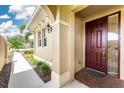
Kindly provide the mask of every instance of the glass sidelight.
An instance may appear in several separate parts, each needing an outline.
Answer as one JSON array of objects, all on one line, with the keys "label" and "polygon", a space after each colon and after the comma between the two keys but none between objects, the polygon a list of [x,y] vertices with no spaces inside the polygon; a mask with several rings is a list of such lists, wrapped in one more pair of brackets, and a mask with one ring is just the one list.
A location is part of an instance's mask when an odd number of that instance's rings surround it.
[{"label": "glass sidelight", "polygon": [[118,40],[119,36],[118,37],[119,33],[119,14],[115,14],[108,17],[108,66],[107,64],[108,68],[107,66],[108,70],[108,74],[115,75],[115,76],[118,75],[118,59],[119,53],[118,55],[119,49],[119,45],[118,47],[119,43],[118,45],[119,42],[119,38]]}]

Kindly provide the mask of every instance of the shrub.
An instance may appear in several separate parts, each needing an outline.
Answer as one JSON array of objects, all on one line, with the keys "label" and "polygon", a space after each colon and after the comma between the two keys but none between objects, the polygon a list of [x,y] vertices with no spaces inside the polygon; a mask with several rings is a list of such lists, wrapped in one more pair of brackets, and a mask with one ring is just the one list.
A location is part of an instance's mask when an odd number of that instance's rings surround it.
[{"label": "shrub", "polygon": [[37,66],[40,70],[40,66],[44,64],[43,63],[42,61],[38,61]]},{"label": "shrub", "polygon": [[50,71],[50,69],[49,65],[48,65],[44,63],[44,64],[41,65],[41,69],[45,75],[46,74]]},{"label": "shrub", "polygon": [[33,54],[34,50],[33,52],[33,49],[31,49],[27,51],[29,55],[30,54]]},{"label": "shrub", "polygon": [[45,75],[51,70],[48,64],[47,64],[42,61],[36,60],[38,59],[33,58],[31,61],[32,64],[37,66],[39,70],[45,74]]},{"label": "shrub", "polygon": [[22,51],[26,54],[33,54],[34,52],[34,50],[32,49],[28,50],[24,50]]},{"label": "shrub", "polygon": [[38,61],[38,59],[37,61],[34,57],[31,61],[31,62],[33,65],[37,65]]},{"label": "shrub", "polygon": [[42,65],[45,63],[37,65],[38,68],[41,72],[42,70]]},{"label": "shrub", "polygon": [[29,61],[33,60],[33,54],[25,54],[25,57],[28,58]]}]

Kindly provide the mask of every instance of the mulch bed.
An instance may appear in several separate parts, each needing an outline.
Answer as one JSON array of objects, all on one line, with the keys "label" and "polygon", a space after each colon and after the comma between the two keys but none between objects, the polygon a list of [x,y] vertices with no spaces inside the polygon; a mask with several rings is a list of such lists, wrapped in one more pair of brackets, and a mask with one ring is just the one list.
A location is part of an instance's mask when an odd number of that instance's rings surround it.
[{"label": "mulch bed", "polygon": [[2,70],[1,72],[0,70],[0,88],[8,88],[8,85],[11,72],[12,63],[13,53],[12,53],[9,59],[7,64],[5,64]]},{"label": "mulch bed", "polygon": [[38,69],[39,68],[30,63],[28,58],[25,57],[25,54],[22,53],[22,54],[24,57],[33,68],[40,78],[46,83],[51,80],[51,71],[46,74],[46,75],[41,71]]},{"label": "mulch bed", "polygon": [[44,82],[46,83],[51,80],[51,72],[52,71],[48,72],[45,76],[44,73],[40,71],[36,66],[34,69],[35,71]]},{"label": "mulch bed", "polygon": [[7,63],[9,64],[5,64],[5,66],[4,66],[2,71],[0,71],[0,88],[7,88],[8,86],[10,76],[11,70],[12,62]]}]

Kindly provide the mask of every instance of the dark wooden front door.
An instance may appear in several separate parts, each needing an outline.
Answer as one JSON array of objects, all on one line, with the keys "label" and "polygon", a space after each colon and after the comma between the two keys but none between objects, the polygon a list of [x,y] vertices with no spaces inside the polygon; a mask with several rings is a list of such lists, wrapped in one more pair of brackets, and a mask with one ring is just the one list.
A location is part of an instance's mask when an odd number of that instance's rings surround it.
[{"label": "dark wooden front door", "polygon": [[107,17],[102,17],[104,18],[100,18],[96,20],[88,22],[87,24],[86,22],[86,67],[97,70],[102,72],[107,73]]}]

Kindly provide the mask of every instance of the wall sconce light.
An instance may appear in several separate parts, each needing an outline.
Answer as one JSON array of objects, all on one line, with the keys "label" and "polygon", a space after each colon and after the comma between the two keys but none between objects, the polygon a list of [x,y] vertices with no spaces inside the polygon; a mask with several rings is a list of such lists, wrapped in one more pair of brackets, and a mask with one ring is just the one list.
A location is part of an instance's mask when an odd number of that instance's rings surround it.
[{"label": "wall sconce light", "polygon": [[52,32],[52,27],[48,24],[46,27],[46,28],[48,31],[48,33]]}]

